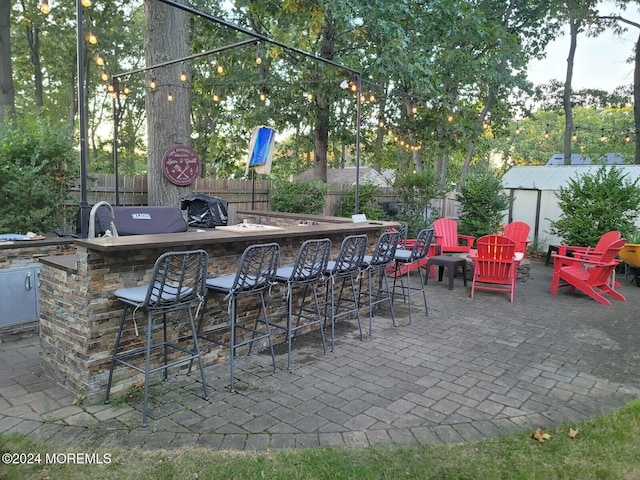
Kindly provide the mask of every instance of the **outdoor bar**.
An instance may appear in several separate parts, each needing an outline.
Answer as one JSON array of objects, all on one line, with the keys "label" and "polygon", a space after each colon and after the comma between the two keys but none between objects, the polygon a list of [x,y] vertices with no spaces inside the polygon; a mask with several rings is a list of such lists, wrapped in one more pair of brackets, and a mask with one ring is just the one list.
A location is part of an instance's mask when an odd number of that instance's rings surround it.
[{"label": "outdoor bar", "polygon": [[[240,211],[237,216],[244,221],[236,226],[168,234],[118,236],[75,240],[76,252],[72,255],[51,255],[40,258],[42,264],[40,292],[41,311],[40,318],[41,368],[46,375],[73,392],[95,402],[104,397],[113,347],[123,305],[112,294],[117,289],[146,285],[156,259],[164,252],[197,249],[204,249],[209,255],[208,273],[215,276],[235,271],[245,247],[258,243],[277,242],[280,246],[280,264],[293,262],[303,241],[314,238],[329,238],[332,243],[332,255],[336,254],[344,237],[353,234],[367,234],[369,249],[374,247],[381,232],[398,224],[394,222],[354,222],[345,218],[256,211]],[[205,316],[207,323],[213,325],[227,320],[227,305],[221,296],[215,295],[209,299]],[[116,371],[112,392],[116,396],[141,380],[139,375],[127,368],[125,372]],[[205,366],[228,356],[221,346],[201,341]],[[186,322],[176,322],[169,335],[181,339]],[[144,341],[144,335],[136,338],[131,328],[126,341],[133,347]],[[145,315],[139,314],[136,320],[143,326]],[[256,307],[248,304],[242,307],[248,311]],[[210,385],[212,389],[225,388],[220,385]]]}]

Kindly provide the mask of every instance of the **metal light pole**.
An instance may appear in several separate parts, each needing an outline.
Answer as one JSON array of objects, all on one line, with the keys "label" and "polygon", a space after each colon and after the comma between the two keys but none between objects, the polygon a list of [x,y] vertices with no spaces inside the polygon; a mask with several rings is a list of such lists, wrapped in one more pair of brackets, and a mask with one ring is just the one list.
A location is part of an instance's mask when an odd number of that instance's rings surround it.
[{"label": "metal light pole", "polygon": [[76,0],[76,14],[77,66],[78,94],[79,139],[80,159],[80,181],[81,197],[80,208],[81,238],[87,238],[88,234],[89,208],[87,200],[87,180],[88,146],[87,140],[88,136],[88,122],[86,108],[86,89],[84,75],[84,64],[85,58],[83,24],[83,5],[81,0]]},{"label": "metal light pole", "polygon": [[360,136],[361,118],[361,96],[362,82],[361,75],[357,73],[356,80],[357,92],[356,99],[356,136],[355,140],[356,158],[356,173],[355,196],[354,214],[359,214],[359,197],[360,175],[360,153],[361,148],[360,144],[361,140]]}]

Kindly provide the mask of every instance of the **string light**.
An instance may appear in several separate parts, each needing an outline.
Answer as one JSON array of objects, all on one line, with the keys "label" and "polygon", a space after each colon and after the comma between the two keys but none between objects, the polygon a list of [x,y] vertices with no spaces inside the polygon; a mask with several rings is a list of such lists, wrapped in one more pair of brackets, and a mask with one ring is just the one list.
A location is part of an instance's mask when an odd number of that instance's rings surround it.
[{"label": "string light", "polygon": [[182,70],[180,75],[180,79],[182,82],[186,82],[188,79],[187,73],[183,70]]},{"label": "string light", "polygon": [[217,73],[221,75],[224,74],[225,70],[222,64],[218,62],[216,70],[217,72]]},{"label": "string light", "polygon": [[447,121],[451,123],[452,121],[453,123],[454,118],[453,114],[449,114],[447,118]]},{"label": "string light", "polygon": [[266,101],[266,94],[264,92],[260,92],[259,98],[262,102]]},{"label": "string light", "polygon": [[109,80],[109,75],[105,70],[101,71],[100,76],[101,80],[107,82],[105,81]]},{"label": "string light", "polygon": [[574,132],[572,136],[572,140],[575,142],[577,142],[579,138],[578,135],[577,131],[578,127],[575,127]]},{"label": "string light", "polygon": [[308,92],[306,95],[306,97],[308,101],[312,101],[314,100],[314,96],[313,92]]},{"label": "string light", "polygon": [[92,3],[91,0],[81,0],[81,4],[86,8],[90,7]]},{"label": "string light", "polygon": [[626,143],[630,143],[631,141],[631,134],[627,133],[625,137],[625,141]]},{"label": "string light", "polygon": [[174,97],[171,91],[169,91],[167,97],[167,101],[172,102],[173,102],[174,98]]},{"label": "string light", "polygon": [[48,0],[41,0],[40,5],[40,9],[42,13],[46,15],[50,13],[50,6]]},{"label": "string light", "polygon": [[411,111],[413,115],[417,114],[418,110],[417,106],[415,105],[414,104],[411,108]]},{"label": "string light", "polygon": [[602,129],[602,132],[600,137],[600,141],[605,142],[607,139],[607,137],[604,131],[604,129]]},{"label": "string light", "polygon": [[105,59],[101,51],[99,51],[94,55],[94,59],[97,65],[100,66],[104,66],[105,64]]},{"label": "string light", "polygon": [[91,44],[94,45],[98,43],[98,38],[94,31],[91,29],[90,29],[86,36],[86,40]]},{"label": "string light", "polygon": [[515,134],[518,135],[520,135],[521,131],[521,129],[517,123],[516,125]]},{"label": "string light", "polygon": [[155,90],[157,87],[157,83],[155,79],[156,78],[152,78],[149,83],[149,87],[153,90]]}]

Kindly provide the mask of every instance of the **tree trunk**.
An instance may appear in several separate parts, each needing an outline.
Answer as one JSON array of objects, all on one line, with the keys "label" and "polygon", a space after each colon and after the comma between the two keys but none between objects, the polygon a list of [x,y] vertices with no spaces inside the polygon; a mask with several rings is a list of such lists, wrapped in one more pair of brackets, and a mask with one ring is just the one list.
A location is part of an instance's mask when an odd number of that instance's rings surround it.
[{"label": "tree trunk", "polygon": [[640,34],[636,42],[634,72],[634,85],[633,89],[634,109],[635,139],[635,164],[640,164],[640,142],[638,137],[638,133],[640,124]]},{"label": "tree trunk", "polygon": [[[147,93],[145,101],[147,119],[148,141],[148,204],[179,207],[181,197],[191,192],[190,186],[182,187],[170,183],[163,175],[162,162],[165,151],[176,145],[190,145],[191,130],[190,125],[190,103],[191,93],[190,89],[179,87],[181,70],[189,66],[174,63],[168,66],[147,71],[146,77]],[[159,2],[150,0],[145,2],[145,60],[148,67],[189,55],[188,17],[186,12]],[[157,82],[157,89],[152,89],[148,86],[152,78]],[[169,94],[174,98],[169,101]]]},{"label": "tree trunk", "polygon": [[[328,143],[330,120],[330,108],[331,102],[317,97],[315,134],[314,143],[314,178],[327,183],[327,161]],[[321,57],[329,60],[333,59],[335,51],[336,31],[333,21],[332,15],[329,11],[325,17],[325,22],[322,36]]]},{"label": "tree trunk", "polygon": [[15,93],[13,83],[13,74],[11,56],[10,29],[10,18],[11,0],[0,0],[0,126],[4,125],[4,118],[5,112],[12,116],[15,114]]},{"label": "tree trunk", "polygon": [[[572,80],[577,38],[579,27],[579,22],[574,18],[570,18],[570,45],[569,54],[567,60],[567,67],[563,98],[563,105],[565,116],[564,147],[563,156],[564,154],[564,165],[571,165],[571,146],[573,127],[573,118],[571,101],[572,93]],[[573,2],[567,0],[567,8],[571,16],[573,9]]]}]

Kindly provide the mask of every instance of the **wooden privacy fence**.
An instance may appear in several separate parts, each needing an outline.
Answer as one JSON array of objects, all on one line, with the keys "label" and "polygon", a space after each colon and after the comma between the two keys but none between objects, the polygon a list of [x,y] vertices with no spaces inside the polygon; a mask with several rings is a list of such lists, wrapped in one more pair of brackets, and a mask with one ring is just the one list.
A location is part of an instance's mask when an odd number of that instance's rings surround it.
[{"label": "wooden privacy fence", "polygon": [[[236,215],[237,210],[270,210],[270,202],[272,187],[271,181],[265,180],[250,180],[199,178],[191,187],[192,192],[199,192],[210,196],[224,198],[229,204],[229,222],[234,224],[237,220]],[[147,205],[147,176],[141,176],[123,175],[118,177],[118,188],[119,206]],[[116,206],[116,177],[112,174],[94,174],[87,180],[87,200],[90,206],[100,201],[106,201]],[[353,188],[349,185],[337,184],[329,184],[324,211],[324,215],[334,215],[336,206],[343,194]],[[380,204],[392,204],[400,201],[393,193],[393,188],[378,188],[376,198]],[[69,208],[76,208],[81,199],[81,189],[77,186],[71,190],[71,201],[67,204]]]}]

